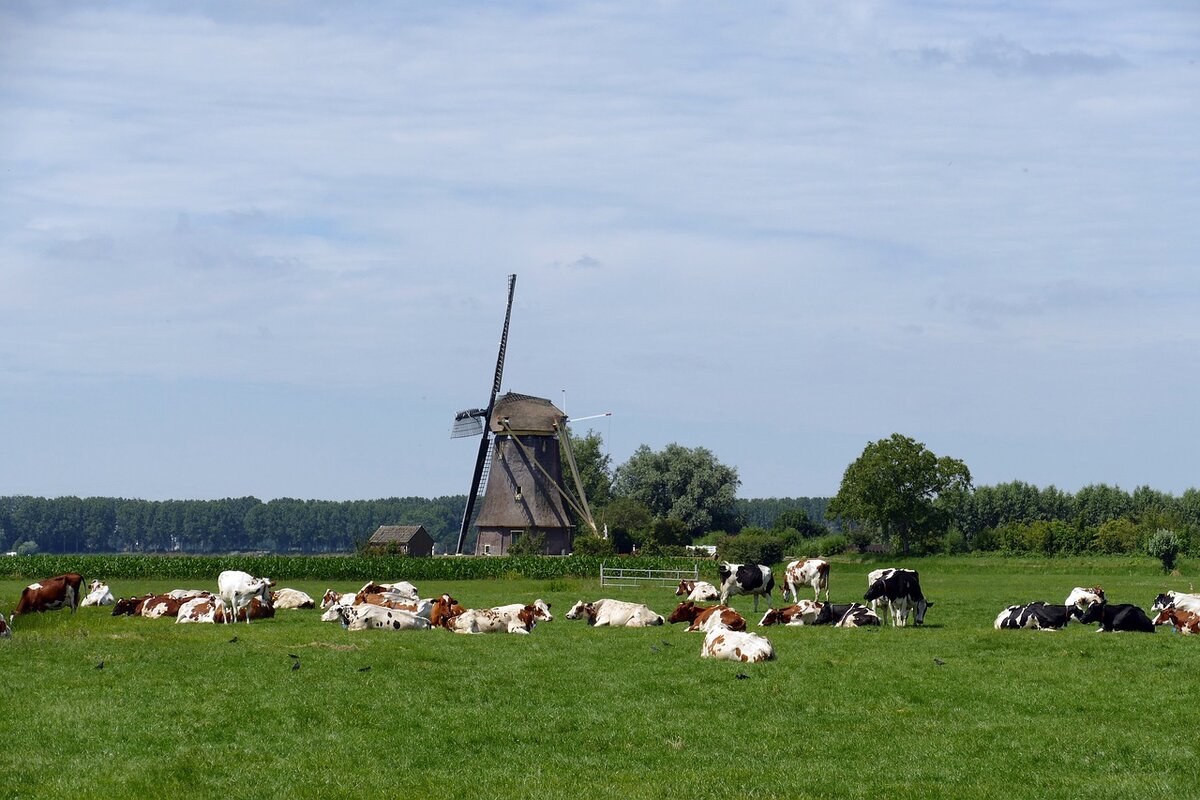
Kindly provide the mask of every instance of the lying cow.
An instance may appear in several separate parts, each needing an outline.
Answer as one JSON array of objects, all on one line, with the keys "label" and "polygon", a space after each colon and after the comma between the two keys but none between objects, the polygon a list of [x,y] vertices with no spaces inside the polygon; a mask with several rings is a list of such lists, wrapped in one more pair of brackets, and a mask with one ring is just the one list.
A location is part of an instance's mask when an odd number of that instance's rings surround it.
[{"label": "lying cow", "polygon": [[812,625],[822,607],[821,603],[805,599],[799,601],[792,605],[768,610],[760,621],[759,626],[781,625],[788,626],[799,626]]},{"label": "lying cow", "polygon": [[323,609],[327,609],[339,604],[346,605],[353,605],[357,594],[354,592],[341,593],[333,589],[328,589],[323,596],[320,607]]},{"label": "lying cow", "polygon": [[770,641],[758,634],[717,628],[707,633],[700,654],[702,658],[712,658],[751,663],[772,660],[775,656],[774,649]]},{"label": "lying cow", "polygon": [[1011,605],[1007,607],[998,614],[993,625],[996,630],[1007,629],[1017,629],[1033,627],[1033,611],[1036,606],[1042,606],[1046,605],[1042,600],[1034,603],[1022,605]]},{"label": "lying cow", "polygon": [[736,564],[723,561],[718,567],[718,576],[720,580],[720,603],[727,606],[730,595],[751,594],[754,599],[754,610],[756,613],[759,595],[766,597],[769,607],[773,606],[771,594],[775,584],[770,566],[758,564]]},{"label": "lying cow", "polygon": [[315,607],[315,603],[312,597],[302,591],[289,588],[284,588],[270,593],[270,603],[276,610],[311,609]]},{"label": "lying cow", "polygon": [[872,610],[877,613],[879,606],[888,606],[893,627],[906,627],[910,608],[913,612],[914,624],[919,625],[923,624],[927,609],[933,605],[926,600],[920,586],[918,572],[909,569],[889,568],[869,573],[869,587],[864,599],[870,602]]},{"label": "lying cow", "polygon": [[834,623],[834,627],[847,628],[869,627],[873,626],[877,627],[881,625],[881,620],[873,610],[861,604],[852,604],[851,608],[844,613],[838,621]]},{"label": "lying cow", "polygon": [[199,596],[184,601],[176,616],[176,623],[224,623],[226,610],[224,603],[221,599],[211,596]]},{"label": "lying cow", "polygon": [[626,602],[606,598],[592,603],[578,601],[566,615],[568,619],[576,619],[585,618],[590,626],[628,627],[637,628],[664,624],[664,618],[654,612],[645,605]]},{"label": "lying cow", "polygon": [[109,586],[98,580],[93,580],[89,586],[89,593],[83,600],[80,605],[84,607],[95,607],[115,604],[115,599],[110,590]]},{"label": "lying cow", "polygon": [[1200,614],[1200,594],[1194,594],[1172,591],[1168,591],[1157,596],[1152,606],[1152,610],[1159,611],[1171,607],[1195,614]]},{"label": "lying cow", "polygon": [[0,638],[12,638],[12,631],[10,626],[9,626],[2,613],[0,613]]},{"label": "lying cow", "polygon": [[184,604],[195,598],[178,598],[172,597],[168,594],[155,595],[145,599],[141,604],[139,614],[144,617],[154,619],[165,617],[175,618]]},{"label": "lying cow", "polygon": [[1200,634],[1200,614],[1178,609],[1172,605],[1160,610],[1152,622],[1156,626],[1170,623],[1176,632],[1185,635],[1191,635]]},{"label": "lying cow", "polygon": [[443,627],[446,619],[462,614],[467,610],[457,602],[458,601],[449,595],[444,593],[433,601],[430,613],[430,621],[433,627]]},{"label": "lying cow", "polygon": [[491,610],[515,616],[519,611],[528,606],[534,609],[534,614],[537,621],[549,622],[553,621],[553,616],[550,611],[550,604],[539,597],[531,604],[527,604],[515,603],[502,606],[493,607]]},{"label": "lying cow", "polygon": [[378,583],[374,581],[370,581],[358,591],[365,593],[396,594],[409,601],[415,601],[420,598],[417,588],[413,584],[404,581],[392,583]]},{"label": "lying cow", "polygon": [[740,614],[730,607],[721,605],[707,606],[699,606],[690,599],[679,604],[668,617],[667,622],[673,624],[686,621],[690,623],[684,632],[707,632],[718,627],[739,631],[746,631],[746,621]]},{"label": "lying cow", "polygon": [[824,592],[826,601],[829,601],[829,562],[818,558],[791,561],[785,568],[783,597],[786,601],[790,593],[793,602],[799,602],[798,590],[799,586],[811,586],[814,591],[814,600],[819,600],[821,592]]},{"label": "lying cow", "polygon": [[351,631],[374,629],[380,629],[397,631],[404,630],[427,630],[431,627],[429,620],[410,612],[367,604],[361,604],[356,606],[342,605],[336,606],[338,617],[343,627]]},{"label": "lying cow", "polygon": [[143,606],[147,601],[156,596],[152,593],[140,596],[132,596],[128,598],[123,597],[116,599],[111,616],[141,616]]},{"label": "lying cow", "polygon": [[703,602],[717,600],[720,594],[716,587],[709,583],[704,581],[681,580],[675,594],[693,602]]},{"label": "lying cow", "polygon": [[456,633],[469,634],[498,633],[527,634],[532,631],[536,622],[536,608],[530,604],[519,608],[515,614],[494,609],[468,609],[462,613],[444,620],[443,627]]},{"label": "lying cow", "polygon": [[81,599],[80,589],[84,580],[79,573],[68,573],[30,584],[23,590],[16,607],[10,615],[13,619],[22,614],[55,610],[67,607],[74,613]]},{"label": "lying cow", "polygon": [[1110,604],[1105,603],[1093,605],[1083,611],[1080,620],[1083,624],[1099,623],[1098,632],[1132,632],[1155,633],[1155,627],[1143,610],[1133,604]]},{"label": "lying cow", "polygon": [[1099,604],[1106,602],[1104,590],[1097,585],[1096,587],[1074,587],[1068,595],[1063,604],[1067,606],[1075,606],[1082,612],[1092,605]]}]

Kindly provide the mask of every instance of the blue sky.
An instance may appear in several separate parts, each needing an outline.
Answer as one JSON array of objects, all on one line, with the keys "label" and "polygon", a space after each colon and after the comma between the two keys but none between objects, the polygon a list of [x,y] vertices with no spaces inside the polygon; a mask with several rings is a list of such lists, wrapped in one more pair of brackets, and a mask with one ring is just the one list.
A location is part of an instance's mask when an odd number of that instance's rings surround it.
[{"label": "blue sky", "polygon": [[640,444],[705,446],[741,473],[740,497],[830,495],[866,443],[900,432],[967,463],[979,485],[1015,479],[1072,490],[1098,482],[1179,492],[1196,484],[1200,381],[1200,13],[1193,2],[918,2],[463,4],[118,3],[7,3],[0,7],[0,494],[205,498],[241,496],[341,499],[465,493],[475,448],[447,436],[454,411],[486,403],[509,272],[518,276],[504,388],[551,398],[574,416],[613,411],[595,424],[618,465]]}]

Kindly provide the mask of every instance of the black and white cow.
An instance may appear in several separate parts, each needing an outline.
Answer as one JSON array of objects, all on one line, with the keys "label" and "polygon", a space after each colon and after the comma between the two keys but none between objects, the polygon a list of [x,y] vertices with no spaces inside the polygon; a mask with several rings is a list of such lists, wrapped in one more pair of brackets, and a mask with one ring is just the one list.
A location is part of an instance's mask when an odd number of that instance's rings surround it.
[{"label": "black and white cow", "polygon": [[1040,630],[1060,630],[1068,625],[1071,619],[1081,619],[1082,612],[1077,605],[1053,605],[1039,601],[1026,606],[1026,620],[1023,626]]},{"label": "black and white cow", "polygon": [[1174,591],[1168,591],[1157,596],[1152,606],[1152,610],[1161,611],[1170,607],[1183,611],[1200,614],[1200,594],[1192,594]]},{"label": "black and white cow", "polygon": [[864,599],[871,602],[873,610],[882,605],[888,605],[893,625],[901,627],[907,624],[909,609],[913,610],[914,622],[917,626],[922,624],[927,610],[932,604],[925,599],[920,586],[918,573],[913,570],[892,568],[872,572],[869,587]]},{"label": "black and white cow", "polygon": [[1035,612],[1039,609],[1048,605],[1043,601],[1036,601],[1025,605],[1013,605],[1009,606],[999,613],[994,623],[994,628],[998,630],[1009,629],[1034,628]]},{"label": "black and white cow", "polygon": [[737,564],[722,562],[718,567],[718,575],[720,582],[720,605],[728,605],[728,596],[743,594],[754,595],[754,611],[757,612],[758,597],[762,595],[766,597],[769,608],[772,604],[771,593],[774,587],[774,579],[770,566],[758,564]]},{"label": "black and white cow", "polygon": [[1083,612],[1080,621],[1085,624],[1099,623],[1098,632],[1121,632],[1128,631],[1148,633],[1155,633],[1155,627],[1143,610],[1133,604],[1109,604],[1105,603],[1093,605]]}]

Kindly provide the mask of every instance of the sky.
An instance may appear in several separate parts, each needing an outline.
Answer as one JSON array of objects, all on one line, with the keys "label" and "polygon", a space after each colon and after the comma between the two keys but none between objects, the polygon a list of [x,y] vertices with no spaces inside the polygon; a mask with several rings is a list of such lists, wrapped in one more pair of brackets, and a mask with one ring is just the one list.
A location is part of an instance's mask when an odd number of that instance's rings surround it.
[{"label": "sky", "polygon": [[7,2],[0,5],[0,494],[202,499],[248,496],[342,500],[466,493],[476,448],[448,435],[455,411],[487,404],[510,273],[518,274],[503,389],[549,398],[593,429],[616,467],[641,445],[705,447],[741,476],[740,497],[829,496],[866,445],[899,432],[968,465],[977,486],[1016,480],[1073,491],[1095,482],[1178,493],[1200,484],[1200,146],[1200,8],[1193,2],[834,1],[783,3],[636,2],[572,3]]}]

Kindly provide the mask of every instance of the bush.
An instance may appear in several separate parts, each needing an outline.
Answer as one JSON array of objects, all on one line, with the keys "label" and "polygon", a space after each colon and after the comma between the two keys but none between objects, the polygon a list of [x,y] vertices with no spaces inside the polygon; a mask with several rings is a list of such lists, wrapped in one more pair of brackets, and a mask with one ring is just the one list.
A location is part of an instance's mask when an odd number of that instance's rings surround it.
[{"label": "bush", "polygon": [[1145,546],[1146,552],[1153,557],[1160,560],[1164,573],[1168,573],[1174,570],[1182,546],[1179,538],[1173,530],[1159,529],[1147,539]]},{"label": "bush", "polygon": [[717,544],[718,559],[735,563],[747,563],[776,564],[783,560],[785,552],[785,545],[782,537],[768,532],[761,528],[747,528],[735,536],[727,537]]},{"label": "bush", "polygon": [[613,540],[593,535],[580,535],[574,541],[574,553],[578,555],[593,556],[607,556],[614,554]]},{"label": "bush", "polygon": [[541,555],[545,553],[546,545],[545,535],[540,533],[532,533],[527,531],[512,541],[507,550],[506,555],[512,557]]},{"label": "bush", "polygon": [[806,540],[803,548],[793,552],[799,556],[810,557],[839,555],[847,551],[850,546],[850,542],[847,536],[842,534],[832,534],[822,537]]},{"label": "bush", "polygon": [[1141,533],[1138,528],[1131,520],[1124,518],[1108,520],[1097,528],[1093,536],[1093,547],[1096,552],[1104,554],[1122,554],[1136,552],[1139,548]]}]

